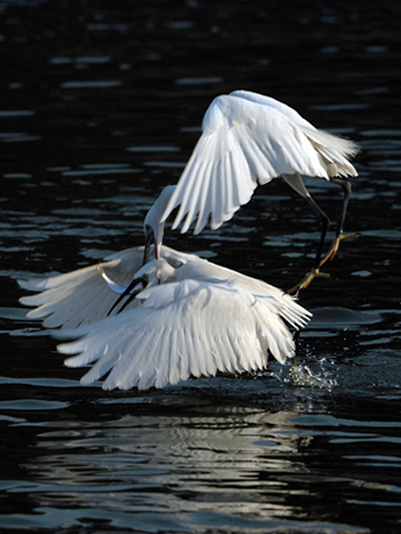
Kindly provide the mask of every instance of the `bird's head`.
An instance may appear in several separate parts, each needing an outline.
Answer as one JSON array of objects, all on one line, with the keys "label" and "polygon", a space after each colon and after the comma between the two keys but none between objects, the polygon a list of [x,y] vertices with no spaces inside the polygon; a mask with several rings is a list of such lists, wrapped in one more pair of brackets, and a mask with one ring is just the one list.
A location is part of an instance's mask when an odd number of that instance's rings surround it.
[{"label": "bird's head", "polygon": [[175,268],[170,265],[170,263],[163,258],[151,261],[140,269],[135,275],[135,279],[139,281],[146,280],[146,287],[149,288],[157,285],[161,285],[167,283],[175,281]]},{"label": "bird's head", "polygon": [[[144,289],[175,281],[175,268],[170,265],[165,259],[161,258],[150,261],[134,274],[135,276],[129,285],[125,287],[115,283],[107,276],[102,267],[99,268],[100,273],[112,291],[120,294],[107,314],[110,315],[117,307],[121,303],[122,304],[117,313],[123,311],[129,303],[133,301]],[[122,302],[125,298],[124,304]]]}]

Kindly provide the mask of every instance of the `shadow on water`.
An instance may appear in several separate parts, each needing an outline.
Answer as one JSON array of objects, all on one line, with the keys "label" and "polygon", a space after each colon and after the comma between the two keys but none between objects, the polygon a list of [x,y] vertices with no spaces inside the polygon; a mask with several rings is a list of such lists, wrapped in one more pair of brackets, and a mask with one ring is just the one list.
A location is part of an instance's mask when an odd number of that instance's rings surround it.
[{"label": "shadow on water", "polygon": [[[0,380],[1,507],[0,532],[268,532],[299,533],[400,532],[401,417],[399,240],[401,232],[399,61],[399,3],[393,2],[323,3],[310,1],[288,9],[276,2],[166,2],[126,3],[25,1],[0,3],[0,56],[4,61],[1,84],[0,129],[2,196],[0,285],[3,299],[0,310],[2,369]],[[143,218],[161,188],[176,181],[197,139],[203,113],[214,95],[240,88],[251,89],[286,101],[319,127],[351,137],[361,145],[346,230],[359,233],[358,239],[344,242],[337,257],[326,268],[332,279],[315,281],[299,298],[315,316],[298,340],[297,367],[272,365],[256,376],[192,380],[161,390],[104,393],[99,384],[83,388],[79,383],[81,371],[64,368],[54,340],[16,306],[20,292],[15,280],[38,273],[65,272],[97,261],[110,252],[141,243]],[[166,230],[166,243],[180,250],[191,251],[287,290],[309,269],[320,233],[312,212],[280,179],[257,190],[251,202],[217,232],[207,229],[196,237]],[[338,187],[310,178],[307,187],[335,222],[340,202]]]}]

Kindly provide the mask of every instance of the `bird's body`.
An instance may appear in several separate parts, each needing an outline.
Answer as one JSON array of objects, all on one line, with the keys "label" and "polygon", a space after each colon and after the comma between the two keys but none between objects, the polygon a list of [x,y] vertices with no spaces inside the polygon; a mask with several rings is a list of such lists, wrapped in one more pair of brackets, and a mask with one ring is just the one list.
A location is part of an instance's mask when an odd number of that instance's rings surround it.
[{"label": "bird's body", "polygon": [[[311,314],[297,303],[294,298],[274,286],[210,262],[195,255],[180,252],[160,244],[164,228],[159,225],[161,214],[175,189],[170,187],[164,190],[146,217],[145,234],[153,236],[153,251],[144,247],[131,248],[108,257],[103,263],[56,276],[28,281],[20,281],[21,286],[39,294],[19,299],[24,305],[36,307],[27,314],[30,318],[42,319],[44,326],[51,328],[61,327],[58,335],[63,338],[81,339],[59,346],[60,353],[79,355],[66,361],[69,366],[81,366],[97,361],[93,368],[83,377],[83,383],[89,383],[111,371],[104,384],[105,389],[138,387],[144,389],[154,386],[161,387],[193,376],[214,375],[219,371],[241,372],[262,369],[266,366],[269,353],[282,363],[294,354],[294,343],[288,325],[298,329],[305,325]],[[123,307],[115,306],[116,292],[120,294],[119,301],[132,286],[133,291],[128,295],[129,303]],[[142,281],[139,291],[134,287]],[[153,252],[156,258],[148,261]]]},{"label": "bird's body", "polygon": [[98,322],[63,334],[67,338],[80,338],[76,341],[59,345],[58,350],[64,354],[79,354],[65,361],[68,366],[79,367],[96,362],[82,379],[84,385],[97,380],[110,371],[103,385],[104,389],[128,389],[134,387],[145,389],[154,386],[160,388],[194,376],[214,376],[218,371],[238,373],[265,369],[270,353],[281,363],[294,355],[294,341],[287,324],[297,329],[304,327],[311,315],[292,298],[273,286],[191,255],[186,255],[180,266],[174,268],[167,259],[163,258],[149,262],[135,274],[135,281],[146,280],[147,287],[135,297],[136,306],[128,305],[122,312]]},{"label": "bird's body", "polygon": [[[214,99],[205,114],[202,126],[203,132],[162,216],[164,221],[177,206],[180,206],[172,228],[182,225],[181,232],[186,232],[195,220],[194,234],[200,233],[210,219],[210,228],[215,229],[232,217],[239,207],[248,202],[258,184],[262,185],[281,175],[293,189],[306,199],[318,215],[322,224],[322,234],[314,266],[316,271],[325,260],[334,256],[341,238],[350,189],[349,183],[345,177],[358,175],[349,160],[358,150],[355,143],[316,128],[288,106],[272,98],[246,91],[235,91],[228,95],[222,95]],[[322,263],[321,257],[329,220],[311,197],[302,180],[301,175],[313,176],[339,183],[344,189],[343,207],[337,228],[336,237],[337,242]]]}]

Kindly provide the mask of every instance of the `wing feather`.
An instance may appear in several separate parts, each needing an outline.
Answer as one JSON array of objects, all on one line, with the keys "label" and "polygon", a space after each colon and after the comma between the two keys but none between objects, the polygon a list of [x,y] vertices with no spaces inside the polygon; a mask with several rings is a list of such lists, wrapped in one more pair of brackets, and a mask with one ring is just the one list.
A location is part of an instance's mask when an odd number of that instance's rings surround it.
[{"label": "wing feather", "polygon": [[[101,275],[98,264],[60,275],[51,276],[38,279],[24,280],[19,281],[20,286],[31,291],[38,291],[35,295],[20,297],[20,304],[34,308],[26,313],[29,319],[41,319],[45,327],[52,328],[72,329],[84,324],[96,322],[106,317],[116,298],[115,293],[111,290]],[[135,247],[107,256],[102,264],[102,268],[112,280],[124,286],[129,284],[138,270],[142,267],[143,257],[143,247]],[[161,250],[161,257],[167,257],[172,266],[177,267],[188,261],[192,261],[197,258],[190,254],[184,254],[163,246]],[[128,307],[136,307],[138,303],[134,300]]]},{"label": "wing feather", "polygon": [[[193,198],[193,202],[196,202],[196,207],[192,214],[192,218],[186,221],[186,228],[189,228],[197,214],[197,221],[194,232],[197,235],[206,226],[211,209],[213,196],[209,194],[209,188],[212,187],[212,173],[208,171],[212,166],[212,161],[207,161],[205,167],[206,171],[201,183],[201,189],[199,198]],[[176,222],[174,222],[174,227],[176,227]]]},{"label": "wing feather", "polygon": [[85,384],[111,371],[103,385],[105,389],[138,387],[143,390],[155,386],[160,388],[194,376],[213,376],[219,371],[239,372],[265,368],[269,352],[280,362],[293,355],[294,346],[291,334],[277,311],[281,305],[254,295],[237,284],[224,282],[216,283],[197,281],[191,279],[153,287],[143,292],[140,306],[94,324],[64,334],[69,339],[79,337],[76,341],[58,345],[58,351],[64,354],[78,354],[65,361],[67,365],[75,367],[98,361],[82,379]]},{"label": "wing feather", "polygon": [[[194,172],[194,177],[191,188],[188,188],[188,192],[191,196],[191,199],[187,202],[182,203],[176,216],[179,218],[186,216],[182,229],[182,233],[185,233],[188,229],[194,216],[197,212],[199,203],[198,199],[202,186],[202,182],[203,170],[206,164],[207,163],[202,162],[199,166]],[[188,210],[186,214],[183,213],[184,206],[188,206]]]},{"label": "wing feather", "polygon": [[258,183],[262,185],[283,174],[296,174],[321,177],[328,180],[332,176],[355,176],[357,172],[348,159],[356,154],[358,149],[355,143],[317,129],[290,107],[269,97],[245,91],[236,91],[228,95],[219,96],[210,104],[203,121],[203,132],[162,216],[162,220],[166,219],[179,203],[180,207],[172,228],[178,227],[186,216],[181,232],[185,233],[196,219],[194,234],[200,233],[210,217],[212,229],[218,228],[222,223],[230,219],[238,208],[249,201]]},{"label": "wing feather", "polygon": [[[27,313],[27,317],[33,319],[42,319],[44,327],[53,328],[60,326],[64,329],[75,328],[82,324],[98,321],[106,316],[116,297],[102,278],[97,265],[93,265],[61,275],[52,276],[38,280],[19,281],[21,287],[34,291],[40,291],[35,295],[27,296],[20,299],[21,304],[35,308]],[[142,265],[143,257],[143,247],[135,247],[107,257],[103,264],[104,271],[115,281],[123,285],[127,285],[131,281],[134,274]]]}]

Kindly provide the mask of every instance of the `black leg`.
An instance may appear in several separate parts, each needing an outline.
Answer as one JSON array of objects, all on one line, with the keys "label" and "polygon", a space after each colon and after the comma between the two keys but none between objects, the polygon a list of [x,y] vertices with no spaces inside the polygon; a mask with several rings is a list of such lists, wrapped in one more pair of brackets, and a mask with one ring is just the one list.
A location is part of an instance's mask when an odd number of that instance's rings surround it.
[{"label": "black leg", "polygon": [[314,269],[318,269],[320,266],[321,258],[326,237],[330,221],[326,214],[325,214],[314,200],[311,195],[307,194],[309,195],[305,197],[308,203],[312,208],[315,212],[320,220],[321,228],[321,234],[319,243],[314,263]]},{"label": "black leg", "polygon": [[331,179],[331,181],[338,184],[342,187],[344,194],[341,212],[338,222],[336,232],[336,237],[339,237],[342,233],[348,205],[351,193],[351,185],[348,179],[344,178],[336,177]]},{"label": "black leg", "polygon": [[336,177],[331,179],[332,182],[339,184],[342,188],[344,193],[341,211],[338,221],[337,225],[335,238],[331,246],[329,251],[320,263],[320,267],[326,262],[333,259],[338,251],[341,240],[348,237],[357,237],[356,234],[347,235],[343,235],[343,229],[348,205],[351,193],[351,185],[348,179],[339,177]]},{"label": "black leg", "polygon": [[321,226],[321,235],[312,270],[304,277],[304,279],[286,292],[289,294],[293,293],[298,294],[301,289],[305,289],[311,282],[317,276],[328,278],[331,276],[325,273],[320,273],[320,266],[326,260],[321,261],[321,258],[326,237],[330,221],[327,216],[314,200],[308,192],[304,197],[315,212],[320,220]]}]

